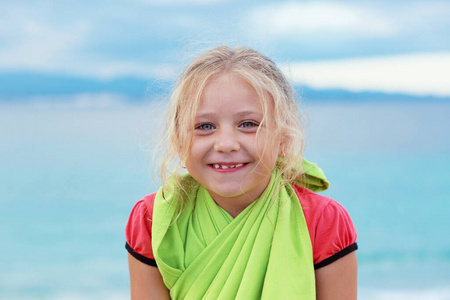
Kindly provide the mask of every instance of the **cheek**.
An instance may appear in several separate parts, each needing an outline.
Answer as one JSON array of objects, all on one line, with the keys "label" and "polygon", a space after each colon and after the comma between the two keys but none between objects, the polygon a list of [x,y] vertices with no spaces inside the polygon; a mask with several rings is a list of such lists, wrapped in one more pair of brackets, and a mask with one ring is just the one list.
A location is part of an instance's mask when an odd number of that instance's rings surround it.
[{"label": "cheek", "polygon": [[206,150],[205,151],[206,145],[205,147],[205,142],[200,139],[194,137],[191,143],[190,148],[188,152],[188,159],[186,160],[195,161],[201,160],[204,157]]},{"label": "cheek", "polygon": [[202,161],[200,156],[198,155],[198,151],[196,151],[195,147],[191,147],[189,154],[185,162],[185,165],[188,172],[192,175],[198,174],[197,173],[198,168],[199,170],[199,165],[200,167]]},{"label": "cheek", "polygon": [[272,167],[274,166],[278,157],[280,150],[280,140],[272,136],[272,138],[269,134],[264,137],[259,138],[256,142],[259,154],[262,154],[262,158],[267,166]]},{"label": "cheek", "polygon": [[185,135],[178,138],[177,142],[178,146],[178,156],[180,159],[180,160],[185,162],[189,159],[190,153],[191,153],[190,148],[193,142],[193,138],[189,133]]}]

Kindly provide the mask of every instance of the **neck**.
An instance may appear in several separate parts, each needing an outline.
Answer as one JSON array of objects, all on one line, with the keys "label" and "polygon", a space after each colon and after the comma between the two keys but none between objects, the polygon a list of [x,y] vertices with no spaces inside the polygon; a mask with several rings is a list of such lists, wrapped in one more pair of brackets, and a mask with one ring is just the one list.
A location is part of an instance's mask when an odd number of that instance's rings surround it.
[{"label": "neck", "polygon": [[216,204],[223,208],[226,211],[234,218],[238,216],[242,211],[252,203],[255,200],[248,197],[239,200],[237,199],[230,200],[230,198],[219,196],[221,195],[215,195],[211,194],[212,197]]},{"label": "neck", "polygon": [[234,218],[238,216],[241,212],[257,199],[258,199],[265,189],[270,181],[271,177],[265,179],[265,183],[261,188],[257,189],[253,189],[249,192],[234,196],[227,196],[218,194],[208,189],[207,189],[214,201]]}]

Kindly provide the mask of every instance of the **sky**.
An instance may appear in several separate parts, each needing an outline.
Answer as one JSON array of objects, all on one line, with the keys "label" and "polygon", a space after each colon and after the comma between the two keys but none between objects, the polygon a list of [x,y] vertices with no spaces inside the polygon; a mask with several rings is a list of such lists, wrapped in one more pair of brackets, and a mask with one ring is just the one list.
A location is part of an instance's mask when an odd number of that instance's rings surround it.
[{"label": "sky", "polygon": [[[77,80],[80,92],[88,83],[102,85],[127,78],[128,82],[160,80],[174,80],[185,64],[198,54],[220,44],[251,46],[275,60],[294,83],[318,90],[339,89],[354,92],[374,92],[450,98],[450,1],[374,1],[274,1],[196,0],[58,1],[54,0],[32,1],[19,0],[15,1],[2,1],[0,15],[0,96],[12,96],[20,87],[31,86],[34,81],[55,87],[62,78]],[[40,94],[39,89],[28,88],[29,94]],[[78,93],[76,89],[70,89],[69,93]]]}]

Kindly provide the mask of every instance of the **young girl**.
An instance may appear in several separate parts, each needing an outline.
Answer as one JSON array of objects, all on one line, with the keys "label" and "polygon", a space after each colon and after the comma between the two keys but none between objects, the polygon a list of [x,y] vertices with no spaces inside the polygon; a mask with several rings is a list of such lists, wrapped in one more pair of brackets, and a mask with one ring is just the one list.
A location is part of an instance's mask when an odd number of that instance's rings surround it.
[{"label": "young girl", "polygon": [[[221,46],[199,56],[182,73],[172,96],[166,124],[166,154],[162,166],[163,188],[138,202],[132,210],[126,229],[132,299],[356,299],[357,264],[356,255],[356,231],[346,210],[334,200],[313,193],[328,188],[328,183],[318,166],[302,160],[303,137],[293,90],[277,66],[268,58],[256,51],[246,47],[232,48]],[[177,170],[169,170],[169,166],[178,165]]]}]

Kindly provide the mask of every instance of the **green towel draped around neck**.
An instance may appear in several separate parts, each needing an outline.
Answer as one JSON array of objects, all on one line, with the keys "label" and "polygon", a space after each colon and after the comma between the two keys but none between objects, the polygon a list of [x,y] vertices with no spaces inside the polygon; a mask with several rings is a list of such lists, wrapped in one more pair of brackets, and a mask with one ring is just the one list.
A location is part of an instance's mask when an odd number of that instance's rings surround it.
[{"label": "green towel draped around neck", "polygon": [[323,171],[315,164],[303,159],[302,164],[302,169],[304,173],[305,178],[299,178],[294,184],[300,185],[305,187],[315,192],[319,192],[328,189],[329,183],[326,178]]},{"label": "green towel draped around neck", "polygon": [[[183,210],[179,212],[179,202],[176,195],[181,195],[172,189],[172,193],[165,192],[163,198],[162,189],[158,191],[155,201],[152,230],[152,245],[155,259],[165,284],[169,288],[172,299],[305,299],[310,300],[315,299],[315,281],[311,243],[305,219],[298,197],[290,185],[282,186],[278,170],[275,168],[270,182],[261,196],[251,204],[234,219],[223,209],[215,203],[205,188],[198,184],[188,173],[184,177],[184,187],[189,197],[185,202]],[[321,170],[315,165],[307,162],[303,164],[307,173],[303,180],[305,186],[318,190],[326,189],[328,184]]]}]

